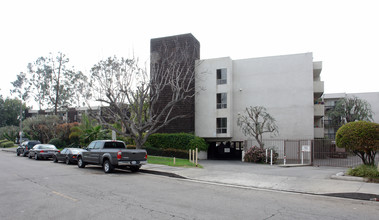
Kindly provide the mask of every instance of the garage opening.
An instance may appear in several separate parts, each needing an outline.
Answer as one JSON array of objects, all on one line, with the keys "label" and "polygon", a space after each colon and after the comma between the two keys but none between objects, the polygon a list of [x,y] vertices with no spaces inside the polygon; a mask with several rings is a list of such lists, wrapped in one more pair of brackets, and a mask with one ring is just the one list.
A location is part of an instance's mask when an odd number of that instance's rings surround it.
[{"label": "garage opening", "polygon": [[223,141],[225,142],[218,141],[214,141],[212,142],[207,142],[209,143],[208,154],[208,159],[213,160],[241,160],[242,156],[243,146],[243,141]]}]

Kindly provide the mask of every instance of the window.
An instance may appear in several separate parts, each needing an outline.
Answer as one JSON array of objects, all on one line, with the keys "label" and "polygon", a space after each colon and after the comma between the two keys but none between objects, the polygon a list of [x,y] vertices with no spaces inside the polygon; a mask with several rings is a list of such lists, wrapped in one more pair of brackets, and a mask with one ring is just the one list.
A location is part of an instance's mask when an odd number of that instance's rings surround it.
[{"label": "window", "polygon": [[123,142],[105,142],[104,147],[104,149],[115,148],[120,149],[124,149],[126,148]]},{"label": "window", "polygon": [[226,84],[227,82],[227,69],[225,68],[221,69],[217,69],[217,84]]},{"label": "window", "polygon": [[217,109],[220,109],[227,108],[227,93],[218,93],[217,96]]},{"label": "window", "polygon": [[220,134],[221,133],[227,133],[227,118],[217,118],[217,122],[216,133]]}]

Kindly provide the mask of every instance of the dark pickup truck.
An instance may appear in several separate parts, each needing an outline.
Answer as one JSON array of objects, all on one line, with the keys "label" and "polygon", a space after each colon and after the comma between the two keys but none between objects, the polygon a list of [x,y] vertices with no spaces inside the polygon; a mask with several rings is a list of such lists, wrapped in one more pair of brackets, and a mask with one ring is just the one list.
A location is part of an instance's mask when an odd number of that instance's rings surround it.
[{"label": "dark pickup truck", "polygon": [[90,143],[86,149],[86,151],[84,151],[79,154],[77,159],[79,168],[84,168],[87,164],[102,165],[104,172],[108,173],[112,172],[114,168],[127,168],[133,172],[137,172],[141,166],[147,163],[147,154],[146,150],[138,149],[126,149],[125,143],[121,141],[107,140],[97,140]]}]

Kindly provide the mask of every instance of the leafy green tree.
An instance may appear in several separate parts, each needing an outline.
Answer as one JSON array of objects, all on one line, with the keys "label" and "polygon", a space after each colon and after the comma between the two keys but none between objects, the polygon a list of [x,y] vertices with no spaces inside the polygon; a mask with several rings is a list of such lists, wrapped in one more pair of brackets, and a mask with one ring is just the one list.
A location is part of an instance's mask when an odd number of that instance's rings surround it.
[{"label": "leafy green tree", "polygon": [[357,98],[358,97],[352,96],[354,97],[347,97],[342,99],[337,102],[335,108],[327,113],[328,115],[331,119],[333,124],[337,124],[342,125],[346,123],[357,121],[372,121],[372,119],[373,113],[371,109],[371,105],[365,100]]},{"label": "leafy green tree", "polygon": [[43,143],[48,143],[52,138],[56,138],[57,136],[57,125],[61,124],[61,120],[56,116],[50,116],[41,115],[37,116],[28,118],[23,121],[24,129],[25,132],[28,133],[31,138],[34,139],[41,141]]},{"label": "leafy green tree", "polygon": [[379,124],[371,122],[363,121],[358,121],[356,122],[350,122],[346,124],[339,128],[336,135],[336,143],[337,147],[344,148],[349,151],[360,157],[363,163],[367,165],[375,165],[375,159],[376,153],[379,149]]},{"label": "leafy green tree", "polygon": [[99,125],[97,121],[94,119],[85,114],[82,115],[81,124],[78,126],[74,126],[69,130],[71,131],[69,137],[74,143],[80,143],[81,146],[86,146],[91,142],[94,140],[101,139],[108,139],[109,137],[109,131],[105,129],[102,128],[102,125]]},{"label": "leafy green tree", "polygon": [[278,134],[278,128],[273,117],[268,113],[266,108],[262,106],[256,106],[254,107],[250,106],[245,109],[245,114],[238,116],[237,124],[240,128],[245,136],[249,136],[254,137],[256,141],[257,141],[261,148],[264,148],[263,138],[263,134],[267,133],[274,134],[274,135]]},{"label": "leafy green tree", "polygon": [[[21,101],[20,100],[16,98],[12,99],[7,97],[4,101],[2,97],[0,97],[0,127],[14,125],[14,126],[18,126],[19,125]],[[24,112],[27,107],[24,103],[22,106],[22,112]]]},{"label": "leafy green tree", "polygon": [[32,87],[35,101],[39,103],[39,109],[43,106],[49,107],[53,107],[56,115],[59,108],[70,106],[78,97],[84,84],[82,83],[87,80],[83,73],[79,71],[75,71],[74,67],[68,67],[69,59],[63,53],[59,52],[55,58],[51,53],[49,57],[40,57],[32,64],[28,64],[28,69],[30,80]]}]

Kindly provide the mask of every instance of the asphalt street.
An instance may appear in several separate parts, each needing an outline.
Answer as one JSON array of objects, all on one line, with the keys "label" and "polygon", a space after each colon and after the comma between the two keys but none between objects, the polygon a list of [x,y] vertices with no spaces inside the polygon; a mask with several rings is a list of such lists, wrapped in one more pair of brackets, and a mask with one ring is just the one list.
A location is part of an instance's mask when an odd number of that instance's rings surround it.
[{"label": "asphalt street", "polygon": [[304,194],[232,187],[221,185],[204,183],[182,179],[144,173],[131,173],[127,171],[119,170],[112,174],[105,174],[100,167],[92,166],[81,169],[74,165],[56,164],[49,160],[34,160],[22,157],[17,157],[14,153],[0,152],[0,179],[1,183],[0,192],[0,219],[232,219],[374,219],[378,219],[379,207],[377,202],[355,200]]}]

